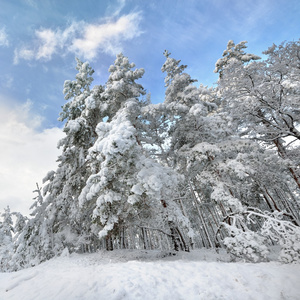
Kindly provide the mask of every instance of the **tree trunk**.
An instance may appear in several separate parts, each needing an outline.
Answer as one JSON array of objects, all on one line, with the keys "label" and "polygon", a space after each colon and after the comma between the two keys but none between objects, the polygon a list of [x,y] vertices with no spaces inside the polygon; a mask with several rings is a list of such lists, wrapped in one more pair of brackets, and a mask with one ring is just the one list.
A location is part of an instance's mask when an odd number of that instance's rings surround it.
[{"label": "tree trunk", "polygon": [[113,251],[113,241],[111,235],[112,234],[108,234],[105,238],[106,244],[106,250],[109,251]]},{"label": "tree trunk", "polygon": [[[285,159],[289,157],[288,156],[284,147],[282,143],[279,139],[275,139],[277,140],[274,140],[274,144],[275,144],[281,157]],[[292,175],[292,176],[299,188],[300,188],[300,180],[299,176],[294,168],[290,167],[288,167],[289,170]]]}]

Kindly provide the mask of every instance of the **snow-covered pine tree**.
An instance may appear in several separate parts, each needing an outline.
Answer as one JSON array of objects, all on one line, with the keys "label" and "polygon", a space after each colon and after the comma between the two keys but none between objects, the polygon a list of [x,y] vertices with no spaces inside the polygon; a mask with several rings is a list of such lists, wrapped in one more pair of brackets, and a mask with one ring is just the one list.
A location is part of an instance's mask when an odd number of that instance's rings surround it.
[{"label": "snow-covered pine tree", "polygon": [[[285,171],[281,169],[279,178],[284,176],[284,178],[277,180],[282,187],[276,191],[273,189],[269,189],[268,196],[275,206],[278,211],[284,209],[299,219],[298,205],[289,189],[293,190],[297,187],[292,184],[291,179],[299,188],[299,155],[297,150],[299,147],[299,142],[297,126],[299,126],[299,106],[296,100],[299,95],[298,89],[299,75],[299,50],[300,46],[299,41],[282,44],[279,46],[274,45],[264,52],[268,56],[266,60],[258,62],[254,61],[246,64],[242,61],[235,58],[228,59],[227,64],[223,69],[223,75],[219,80],[219,89],[222,96],[224,110],[228,111],[239,129],[239,136],[258,140],[260,144],[271,148],[275,146],[279,155],[282,159],[278,161],[278,166],[285,166]],[[284,204],[283,198],[289,200]],[[264,185],[270,187],[279,185]]]},{"label": "snow-covered pine tree", "polygon": [[30,214],[32,218],[25,217],[20,213],[14,213],[16,220],[14,227],[15,234],[13,238],[14,245],[14,249],[10,264],[10,270],[15,271],[20,269],[34,266],[48,259],[52,258],[55,254],[55,249],[53,231],[51,226],[52,224],[47,216],[47,203],[45,203],[41,193],[41,189],[37,184],[37,189],[33,192],[38,193],[34,199],[34,202],[30,208],[32,211]]},{"label": "snow-covered pine tree", "polygon": [[227,48],[225,49],[223,53],[222,58],[218,59],[215,65],[215,69],[214,71],[215,73],[219,73],[219,77],[222,78],[224,69],[228,67],[229,64],[233,59],[238,61],[242,63],[243,64],[253,61],[261,59],[262,58],[258,56],[253,54],[246,53],[243,49],[247,48],[246,43],[247,45],[247,41],[243,41],[237,44],[235,44],[233,40],[230,40],[227,44]]},{"label": "snow-covered pine tree", "polygon": [[[236,231],[247,229],[245,218],[242,214],[245,208],[242,203],[245,189],[244,185],[249,182],[248,175],[252,170],[246,158],[255,148],[255,143],[241,139],[237,133],[232,118],[228,112],[222,110],[221,101],[214,90],[210,90],[202,86],[198,88],[192,85],[193,81],[188,74],[182,72],[186,67],[179,65],[179,61],[172,59],[166,52],[166,61],[162,69],[167,73],[165,81],[167,87],[164,113],[168,115],[170,122],[169,128],[170,144],[169,152],[173,159],[172,165],[185,176],[185,192],[180,202],[188,213],[198,234],[195,246],[216,247],[219,243],[215,237],[219,232],[220,224],[225,220],[230,224],[233,220],[232,213],[238,221],[235,225]],[[250,232],[251,236],[258,235],[254,232]],[[262,238],[257,238],[262,244]],[[222,238],[226,236],[225,231]]]},{"label": "snow-covered pine tree", "polygon": [[62,153],[58,159],[59,165],[56,172],[50,171],[44,179],[45,184],[43,191],[47,207],[45,211],[46,217],[51,226],[53,240],[54,254],[60,253],[66,247],[71,251],[80,246],[84,247],[85,244],[89,244],[94,237],[90,232],[88,228],[89,219],[88,214],[82,215],[79,214],[78,198],[87,179],[91,173],[91,169],[89,163],[86,159],[88,149],[93,145],[96,135],[95,129],[96,125],[103,116],[101,113],[101,100],[100,95],[102,91],[102,86],[95,86],[91,91],[90,86],[93,80],[92,75],[94,71],[87,62],[83,63],[77,58],[77,67],[78,73],[74,81],[67,80],[64,84],[64,89],[65,99],[70,101],[63,106],[59,121],[67,120],[63,130],[67,135],[59,141],[58,147],[62,147]]},{"label": "snow-covered pine tree", "polygon": [[[284,47],[280,47],[281,51],[280,55],[275,55],[276,59],[267,59],[266,61],[256,62],[257,56],[240,51],[246,48],[244,41],[241,47],[235,48],[235,55],[226,55],[225,61],[219,60],[216,65],[216,71],[221,71],[218,86],[222,101],[222,110],[230,116],[235,129],[234,133],[236,137],[249,144],[252,150],[238,154],[239,169],[246,174],[241,182],[231,179],[233,185],[230,189],[244,205],[268,210],[275,213],[280,213],[295,226],[299,225],[299,215],[297,211],[297,204],[291,191],[295,188],[291,178],[297,184],[296,171],[289,165],[290,161],[279,152],[280,157],[269,147],[275,144],[278,149],[278,145],[283,145],[283,138],[290,136],[296,137],[297,133],[293,128],[297,122],[297,117],[293,118],[297,108],[293,101],[294,91],[290,95],[285,89],[285,82],[289,77],[289,71],[297,77],[299,72],[290,67],[292,59],[285,60]],[[243,231],[237,230],[230,224],[224,224],[231,236],[224,241],[234,253],[240,253],[241,245],[239,241],[246,241],[247,232],[249,227],[260,235],[260,228],[266,224],[264,220],[258,218],[254,223],[247,224]],[[248,208],[244,206],[242,211],[238,214],[233,212],[231,223],[235,220],[244,220],[249,213]],[[257,249],[246,249],[248,244],[244,242],[244,253],[246,258],[248,250],[253,254]],[[268,50],[273,53],[275,46]],[[231,49],[232,40],[227,48]],[[284,67],[280,65],[279,61],[284,63]],[[288,170],[292,177],[288,178]],[[262,247],[261,254],[265,253]]]},{"label": "snow-covered pine tree", "polygon": [[[136,247],[142,240],[142,247],[147,248],[155,247],[160,233],[166,234],[172,237],[175,233],[169,230],[169,222],[188,224],[188,220],[178,213],[177,207],[172,203],[173,189],[177,184],[179,178],[170,168],[164,167],[149,157],[142,146],[141,139],[144,134],[141,124],[140,115],[144,103],[139,101],[139,97],[145,94],[144,89],[134,81],[142,77],[144,70],[140,69],[131,70],[135,66],[122,54],[118,54],[114,65],[109,68],[110,75],[103,94],[110,105],[110,114],[107,121],[98,123],[96,130],[98,137],[94,145],[89,151],[89,159],[94,161],[93,168],[98,171],[90,176],[80,198],[82,207],[92,207],[94,220],[93,229],[101,238],[105,238],[107,250],[111,250],[115,247]],[[157,232],[155,239],[151,239],[151,231]],[[185,243],[182,237],[181,244]]]},{"label": "snow-covered pine tree", "polygon": [[291,42],[269,48],[265,53],[269,57],[264,61],[257,61],[260,57],[245,52],[246,42],[235,44],[230,40],[221,59],[217,61],[215,70],[220,75],[217,89],[196,87],[192,78],[185,71],[186,67],[165,52],[166,61],[161,70],[167,74],[165,80],[166,90],[164,103],[156,104],[141,100],[146,91],[136,81],[144,75],[144,69],[138,69],[122,54],[118,54],[114,64],[109,68],[110,74],[105,86],[96,86],[91,90],[93,69],[88,64],[76,59],[78,73],[74,81],[65,81],[64,92],[67,102],[63,107],[59,120],[66,121],[64,128],[66,135],[58,144],[62,149],[57,170],[49,172],[45,179],[44,196],[38,186],[30,219],[16,213],[15,236],[8,238],[3,234],[4,222],[0,222],[0,241],[14,241],[14,254],[7,259],[7,247],[0,247],[6,270],[14,270],[35,265],[62,252],[65,247],[71,250],[93,251],[102,247],[111,250],[116,248],[173,249],[188,249],[188,239],[198,247],[216,247],[223,244],[235,256],[252,261],[264,260],[267,253],[267,239],[280,244],[282,248],[280,259],[287,262],[299,261],[299,151],[299,119],[297,100],[299,96],[299,42]]},{"label": "snow-covered pine tree", "polygon": [[1,214],[2,220],[1,222],[0,220],[0,271],[5,272],[10,270],[10,262],[13,250],[13,244],[12,237],[13,229],[12,214],[11,214],[9,206],[6,206],[8,207],[3,210],[5,211]]},{"label": "snow-covered pine tree", "polygon": [[209,247],[214,247],[214,234],[211,230],[211,213],[203,208],[201,202],[209,203],[198,196],[201,188],[196,191],[196,187],[202,186],[197,182],[196,175],[200,172],[199,165],[197,171],[191,167],[194,163],[189,159],[197,152],[192,152],[195,146],[205,141],[206,145],[210,141],[214,143],[228,134],[229,130],[223,126],[225,117],[220,114],[213,113],[218,107],[218,100],[213,89],[209,89],[201,85],[198,89],[194,84],[195,80],[191,79],[190,75],[184,72],[186,66],[180,65],[180,61],[170,57],[170,53],[165,52],[166,60],[161,70],[166,73],[165,82],[166,88],[163,114],[167,116],[168,124],[169,128],[168,133],[170,142],[167,151],[169,159],[169,163],[180,173],[184,175],[185,181],[180,190],[179,202],[183,211],[190,216],[195,229],[198,233],[197,237],[196,246],[203,245]]},{"label": "snow-covered pine tree", "polygon": [[28,265],[28,261],[30,260],[28,250],[27,238],[29,237],[30,232],[28,232],[27,227],[28,229],[27,224],[28,218],[24,216],[19,212],[14,213],[16,220],[14,226],[14,234],[13,241],[14,247],[12,257],[11,256],[10,269],[12,271],[16,271],[27,267]]},{"label": "snow-covered pine tree", "polygon": [[[297,162],[299,159],[296,148],[298,147],[300,138],[298,127],[300,123],[299,104],[297,100],[299,97],[299,80],[300,76],[299,67],[299,57],[300,41],[283,44],[278,46],[274,45],[263,53],[267,55],[267,59],[263,61],[253,61],[247,64],[240,57],[253,57],[253,54],[247,54],[243,51],[239,54],[232,57],[227,56],[226,63],[222,67],[222,75],[219,80],[218,84],[222,94],[222,98],[226,105],[232,116],[239,124],[242,134],[261,141],[269,146],[276,146],[279,154],[283,159],[290,160],[289,170],[296,184],[300,187],[299,166]],[[216,70],[219,70],[220,63],[216,62]],[[243,48],[247,48],[244,44]]]}]

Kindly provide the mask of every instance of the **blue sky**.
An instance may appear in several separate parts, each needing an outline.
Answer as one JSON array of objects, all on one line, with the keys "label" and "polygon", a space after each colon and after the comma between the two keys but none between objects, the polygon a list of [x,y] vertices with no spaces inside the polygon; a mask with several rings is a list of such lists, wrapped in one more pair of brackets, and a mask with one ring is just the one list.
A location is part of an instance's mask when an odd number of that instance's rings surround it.
[{"label": "blue sky", "polygon": [[16,0],[12,1],[0,0],[0,145],[2,154],[0,160],[0,210],[9,204],[12,210],[20,210],[26,213],[26,207],[30,207],[35,182],[40,182],[49,169],[55,168],[55,159],[59,153],[56,149],[56,142],[61,136],[60,129],[62,125],[57,120],[61,107],[65,102],[62,92],[64,80],[75,78],[75,57],[88,61],[95,70],[94,84],[104,84],[108,76],[108,67],[113,63],[116,54],[122,51],[136,66],[145,68],[145,74],[141,82],[146,90],[151,93],[152,102],[156,103],[164,100],[164,76],[160,70],[164,61],[163,50],[168,49],[176,59],[181,59],[183,64],[188,65],[187,72],[200,83],[211,86],[218,78],[213,72],[215,63],[222,53],[230,39],[236,42],[247,40],[249,52],[259,55],[274,43],[278,44],[286,40],[298,40],[300,29],[300,0],[184,0],[162,0],[158,1],[126,0],[97,1],[93,0]]}]

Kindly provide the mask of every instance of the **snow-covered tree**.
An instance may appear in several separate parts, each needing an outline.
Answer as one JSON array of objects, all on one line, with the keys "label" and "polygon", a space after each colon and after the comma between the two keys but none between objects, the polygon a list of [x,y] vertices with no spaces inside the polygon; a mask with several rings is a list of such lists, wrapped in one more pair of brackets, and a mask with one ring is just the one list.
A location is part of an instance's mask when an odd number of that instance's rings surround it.
[{"label": "snow-covered tree", "polygon": [[152,104],[142,85],[137,82],[144,75],[144,69],[135,67],[122,53],[118,54],[114,63],[109,69],[110,74],[104,86],[98,85],[91,87],[93,70],[88,63],[84,63],[77,59],[78,73],[73,81],[66,80],[63,91],[67,103],[63,106],[59,119],[66,122],[63,129],[66,135],[58,143],[63,152],[58,158],[59,165],[56,171],[51,171],[45,176],[43,189],[37,187],[30,219],[15,212],[16,222],[13,230],[9,211],[5,210],[0,226],[0,260],[2,269],[14,270],[35,265],[65,251],[95,251],[100,248],[108,249],[127,248],[189,250],[190,246],[212,248],[225,247],[235,257],[254,262],[267,260],[269,242],[281,245],[280,261],[298,263],[300,250],[299,161],[299,82],[300,46],[299,41],[274,45],[263,53],[268,57],[264,60],[255,55],[246,53],[246,41],[236,44],[230,40],[222,57],[217,61],[215,72],[220,74],[217,88],[194,85],[196,81],[186,71],[186,66],[165,51],[166,60],[162,67],[165,77],[165,99],[163,103]]},{"label": "snow-covered tree", "polygon": [[241,258],[249,262],[254,262],[265,261],[267,258],[268,253],[269,255],[269,250],[267,246],[266,238],[259,234],[246,228],[247,229],[241,229],[235,226],[235,224],[231,225],[225,223],[223,224],[228,232],[229,236],[224,239],[224,244],[229,252],[230,252],[234,259],[237,258]]},{"label": "snow-covered tree", "polygon": [[[279,260],[285,263],[299,263],[300,259],[300,227],[284,219],[284,213],[276,211],[274,212],[263,211],[255,207],[248,207],[244,212],[248,223],[256,223],[259,217],[263,222],[263,223],[258,233],[254,232],[250,232],[247,230],[238,230],[233,226],[229,226],[228,224],[224,224],[228,231],[230,231],[231,236],[225,239],[225,243],[231,253],[238,257],[245,258],[251,261],[257,261],[265,258],[268,253],[266,238],[280,245],[281,249],[279,256]],[[236,216],[232,215],[233,222],[236,222]]]},{"label": "snow-covered tree", "polygon": [[10,268],[10,261],[13,249],[13,245],[12,238],[13,229],[12,214],[11,214],[9,206],[8,206],[1,215],[2,219],[2,223],[0,220],[0,271],[8,271]]},{"label": "snow-covered tree", "polygon": [[58,147],[62,147],[62,153],[58,159],[59,165],[56,172],[52,171],[48,173],[44,180],[45,185],[43,191],[47,208],[45,209],[46,219],[52,229],[54,253],[60,253],[66,246],[71,250],[85,243],[89,243],[86,239],[90,239],[89,232],[82,219],[86,217],[79,214],[78,198],[87,179],[90,175],[91,170],[86,159],[88,149],[93,145],[96,135],[95,129],[96,125],[103,116],[101,113],[101,100],[100,95],[102,91],[102,86],[96,86],[91,90],[90,85],[93,80],[91,76],[94,72],[87,62],[83,63],[77,58],[77,67],[78,73],[74,81],[67,80],[64,84],[64,89],[65,99],[69,101],[63,107],[59,121],[67,120],[63,130],[67,135],[59,141]]},{"label": "snow-covered tree", "polygon": [[85,107],[85,102],[86,98],[90,95],[90,86],[93,81],[93,76],[94,71],[91,67],[88,62],[84,63],[77,58],[76,57],[77,64],[76,69],[78,72],[75,77],[76,79],[72,81],[67,79],[64,83],[63,93],[66,100],[71,100],[62,107],[62,111],[59,119],[60,121],[64,121],[65,119],[70,120],[74,120],[79,117],[80,117],[82,112]]},{"label": "snow-covered tree", "polygon": [[[299,58],[300,41],[295,42],[291,42],[278,46],[274,45],[263,53],[268,56],[265,61],[255,61],[245,64],[245,61],[229,56],[222,68],[222,75],[219,81],[219,85],[226,108],[231,114],[233,118],[238,124],[242,135],[260,140],[270,146],[276,146],[278,152],[283,159],[290,160],[290,164],[288,168],[297,185],[300,187],[299,166],[297,162],[299,158],[295,149],[299,143],[300,135],[298,129],[300,123],[298,97],[299,99],[299,80],[300,76],[299,67],[300,56]],[[248,57],[253,56],[243,53]],[[298,139],[298,143],[292,143]]]},{"label": "snow-covered tree", "polygon": [[[297,155],[295,151],[296,143],[291,150],[285,138],[297,139],[298,132],[296,128],[299,124],[298,115],[298,107],[295,101],[297,93],[297,77],[299,73],[297,66],[299,62],[299,43],[295,42],[272,47],[263,53],[269,56],[265,61],[256,62],[257,56],[243,52],[239,55],[226,55],[226,59],[220,59],[216,65],[216,71],[220,73],[218,89],[222,100],[222,110],[230,116],[235,129],[234,134],[244,141],[248,140],[254,146],[253,140],[257,141],[255,148],[250,152],[238,155],[242,161],[247,175],[242,185],[237,185],[234,180],[232,191],[236,190],[235,195],[240,195],[243,204],[269,210],[273,214],[282,214],[286,222],[292,226],[299,226],[299,208],[294,196],[295,183],[299,186]],[[247,233],[235,230],[235,237],[245,241],[243,236]],[[252,224],[252,230],[259,231],[261,226],[265,226],[266,222],[261,221],[260,226]],[[272,145],[276,146],[279,157],[272,149]],[[252,59],[243,60],[244,56]],[[234,230],[229,230],[232,236]],[[244,206],[244,216],[246,215]]]},{"label": "snow-covered tree", "polygon": [[226,69],[230,63],[233,59],[243,64],[253,61],[261,59],[262,58],[258,56],[253,54],[246,53],[243,49],[247,48],[246,43],[247,45],[247,41],[243,41],[237,44],[235,44],[233,40],[230,40],[227,45],[226,49],[223,53],[222,58],[218,59],[215,65],[215,69],[214,71],[215,73],[219,73],[220,78],[222,78],[225,67]]},{"label": "snow-covered tree", "polygon": [[[261,231],[265,236],[271,239],[279,244],[281,248],[281,251],[279,256],[279,260],[285,263],[300,263],[300,227],[294,224],[289,221],[283,219],[284,215],[283,213],[277,211],[272,213],[261,213],[256,211],[256,213],[264,218],[264,222]],[[252,214],[250,212],[247,218],[251,218]]]},{"label": "snow-covered tree", "polygon": [[37,184],[37,188],[34,192],[37,194],[31,207],[31,218],[26,217],[19,213],[14,213],[16,220],[14,226],[14,238],[13,236],[14,249],[10,264],[10,270],[15,271],[23,268],[35,266],[44,261],[51,258],[55,255],[56,248],[55,241],[59,246],[59,241],[54,239],[52,225],[47,216],[47,203],[45,203],[41,193],[41,189]]},{"label": "snow-covered tree", "polygon": [[[214,247],[216,242],[214,235],[219,232],[219,227],[225,219],[228,225],[223,233],[223,237],[234,235],[245,241],[245,236],[256,236],[257,244],[263,249],[263,240],[256,232],[260,227],[247,224],[246,219],[243,213],[248,205],[266,205],[265,201],[271,206],[271,210],[283,208],[280,204],[273,206],[273,201],[269,186],[279,186],[285,192],[287,181],[281,182],[282,176],[286,173],[284,169],[286,165],[276,156],[274,152],[261,147],[259,143],[245,137],[243,130],[230,110],[225,108],[223,93],[227,93],[226,86],[216,92],[203,87],[197,88],[192,85],[192,81],[188,75],[182,72],[186,66],[179,66],[179,62],[173,59],[167,54],[167,59],[162,70],[167,72],[166,81],[167,88],[164,113],[168,115],[170,144],[169,153],[173,158],[173,166],[185,175],[187,188],[183,198],[185,202],[186,210],[193,219],[194,226],[199,229],[203,245],[209,247]],[[222,75],[220,81],[226,79],[226,70],[230,67],[231,59],[242,65],[260,57],[246,54],[242,49],[246,48],[244,43],[236,46],[231,43],[228,47],[226,54],[218,64],[220,68],[222,63]],[[240,220],[232,226],[232,219],[228,216],[233,213]],[[297,218],[288,213],[293,222],[297,222]]]},{"label": "snow-covered tree", "polygon": [[117,55],[114,64],[109,67],[110,74],[103,91],[101,95],[103,100],[103,103],[100,108],[103,115],[109,123],[115,115],[122,106],[127,100],[132,98],[136,99],[143,95],[147,94],[142,86],[135,81],[142,77],[145,72],[143,68],[133,70],[136,64],[128,62],[130,60],[121,53]]},{"label": "snow-covered tree", "polygon": [[[212,197],[214,190],[224,189],[223,193],[230,195],[230,181],[227,180],[225,175],[221,175],[218,164],[225,159],[229,152],[234,153],[238,143],[233,138],[231,142],[234,150],[230,150],[228,138],[232,133],[229,115],[220,111],[218,96],[213,89],[209,89],[201,85],[198,88],[192,84],[195,82],[188,74],[182,71],[187,67],[180,65],[180,61],[171,58],[169,53],[165,53],[166,57],[166,61],[161,70],[166,73],[165,83],[167,87],[163,113],[167,115],[169,128],[168,133],[170,141],[168,150],[167,151],[170,164],[179,172],[184,175],[185,180],[184,184],[186,188],[181,188],[181,205],[193,219],[194,229],[196,227],[201,237],[202,242],[198,242],[198,246],[202,244],[207,247],[215,247],[214,230],[217,230],[219,223],[215,218],[211,216],[211,211],[215,209]],[[222,200],[222,205],[229,207]],[[236,197],[231,196],[233,200]]]},{"label": "snow-covered tree", "polygon": [[[131,70],[135,65],[128,62],[128,58],[119,53],[114,65],[109,68],[111,73],[104,92],[107,102],[111,104],[110,116],[106,122],[100,122],[96,129],[98,137],[93,147],[89,150],[90,160],[94,162],[94,169],[98,171],[89,178],[81,196],[81,203],[83,207],[92,207],[95,221],[94,229],[101,238],[106,237],[106,248],[112,250],[113,238],[123,238],[125,230],[129,236],[131,230],[141,229],[145,236],[145,229],[169,232],[169,236],[173,236],[168,227],[172,218],[176,218],[176,208],[169,200],[178,181],[177,175],[170,169],[162,166],[146,155],[141,143],[143,134],[140,116],[143,103],[138,98],[145,93],[142,86],[134,82],[144,74],[143,69]],[[148,242],[144,236],[145,247],[149,247]],[[188,220],[176,220],[177,223],[184,223]]]},{"label": "snow-covered tree", "polygon": [[10,270],[12,271],[16,271],[25,268],[29,265],[29,261],[31,257],[29,259],[28,252],[29,246],[27,242],[28,237],[29,239],[30,231],[28,232],[27,227],[28,229],[27,224],[28,218],[24,216],[19,212],[15,213],[14,213],[16,220],[14,226],[14,234],[13,240],[14,246],[13,253],[11,257],[10,266]]}]

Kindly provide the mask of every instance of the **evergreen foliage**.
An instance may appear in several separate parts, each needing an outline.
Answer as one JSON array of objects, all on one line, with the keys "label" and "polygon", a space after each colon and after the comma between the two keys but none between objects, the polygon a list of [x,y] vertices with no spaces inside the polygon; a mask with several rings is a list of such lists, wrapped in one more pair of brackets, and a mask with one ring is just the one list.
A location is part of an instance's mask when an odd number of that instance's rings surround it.
[{"label": "evergreen foliage", "polygon": [[[77,61],[75,80],[65,82],[63,92],[68,102],[63,106],[59,119],[65,122],[64,128],[65,136],[58,144],[62,149],[57,170],[48,172],[41,189],[38,185],[30,218],[14,213],[7,208],[1,216],[0,229],[0,270],[5,271],[17,270],[32,266],[64,252],[92,252],[101,249],[153,249],[189,251],[194,248],[214,248],[225,247],[234,258],[254,262],[267,260],[270,244],[278,244],[281,248],[279,260],[287,263],[300,261],[300,167],[299,163],[300,117],[299,109],[300,55],[300,41],[272,45],[265,53],[266,59],[246,53],[246,41],[236,44],[230,40],[222,57],[217,61],[215,72],[220,73],[217,88],[210,88],[196,84],[179,60],[174,59],[168,51],[164,53],[166,60],[162,67],[165,77],[165,100],[158,104],[152,104],[142,85],[137,82],[144,75],[144,69],[137,68],[122,53],[118,54],[114,63],[109,69],[110,74],[105,85],[92,85],[94,71],[87,62]],[[12,214],[16,218],[13,227]]]}]

